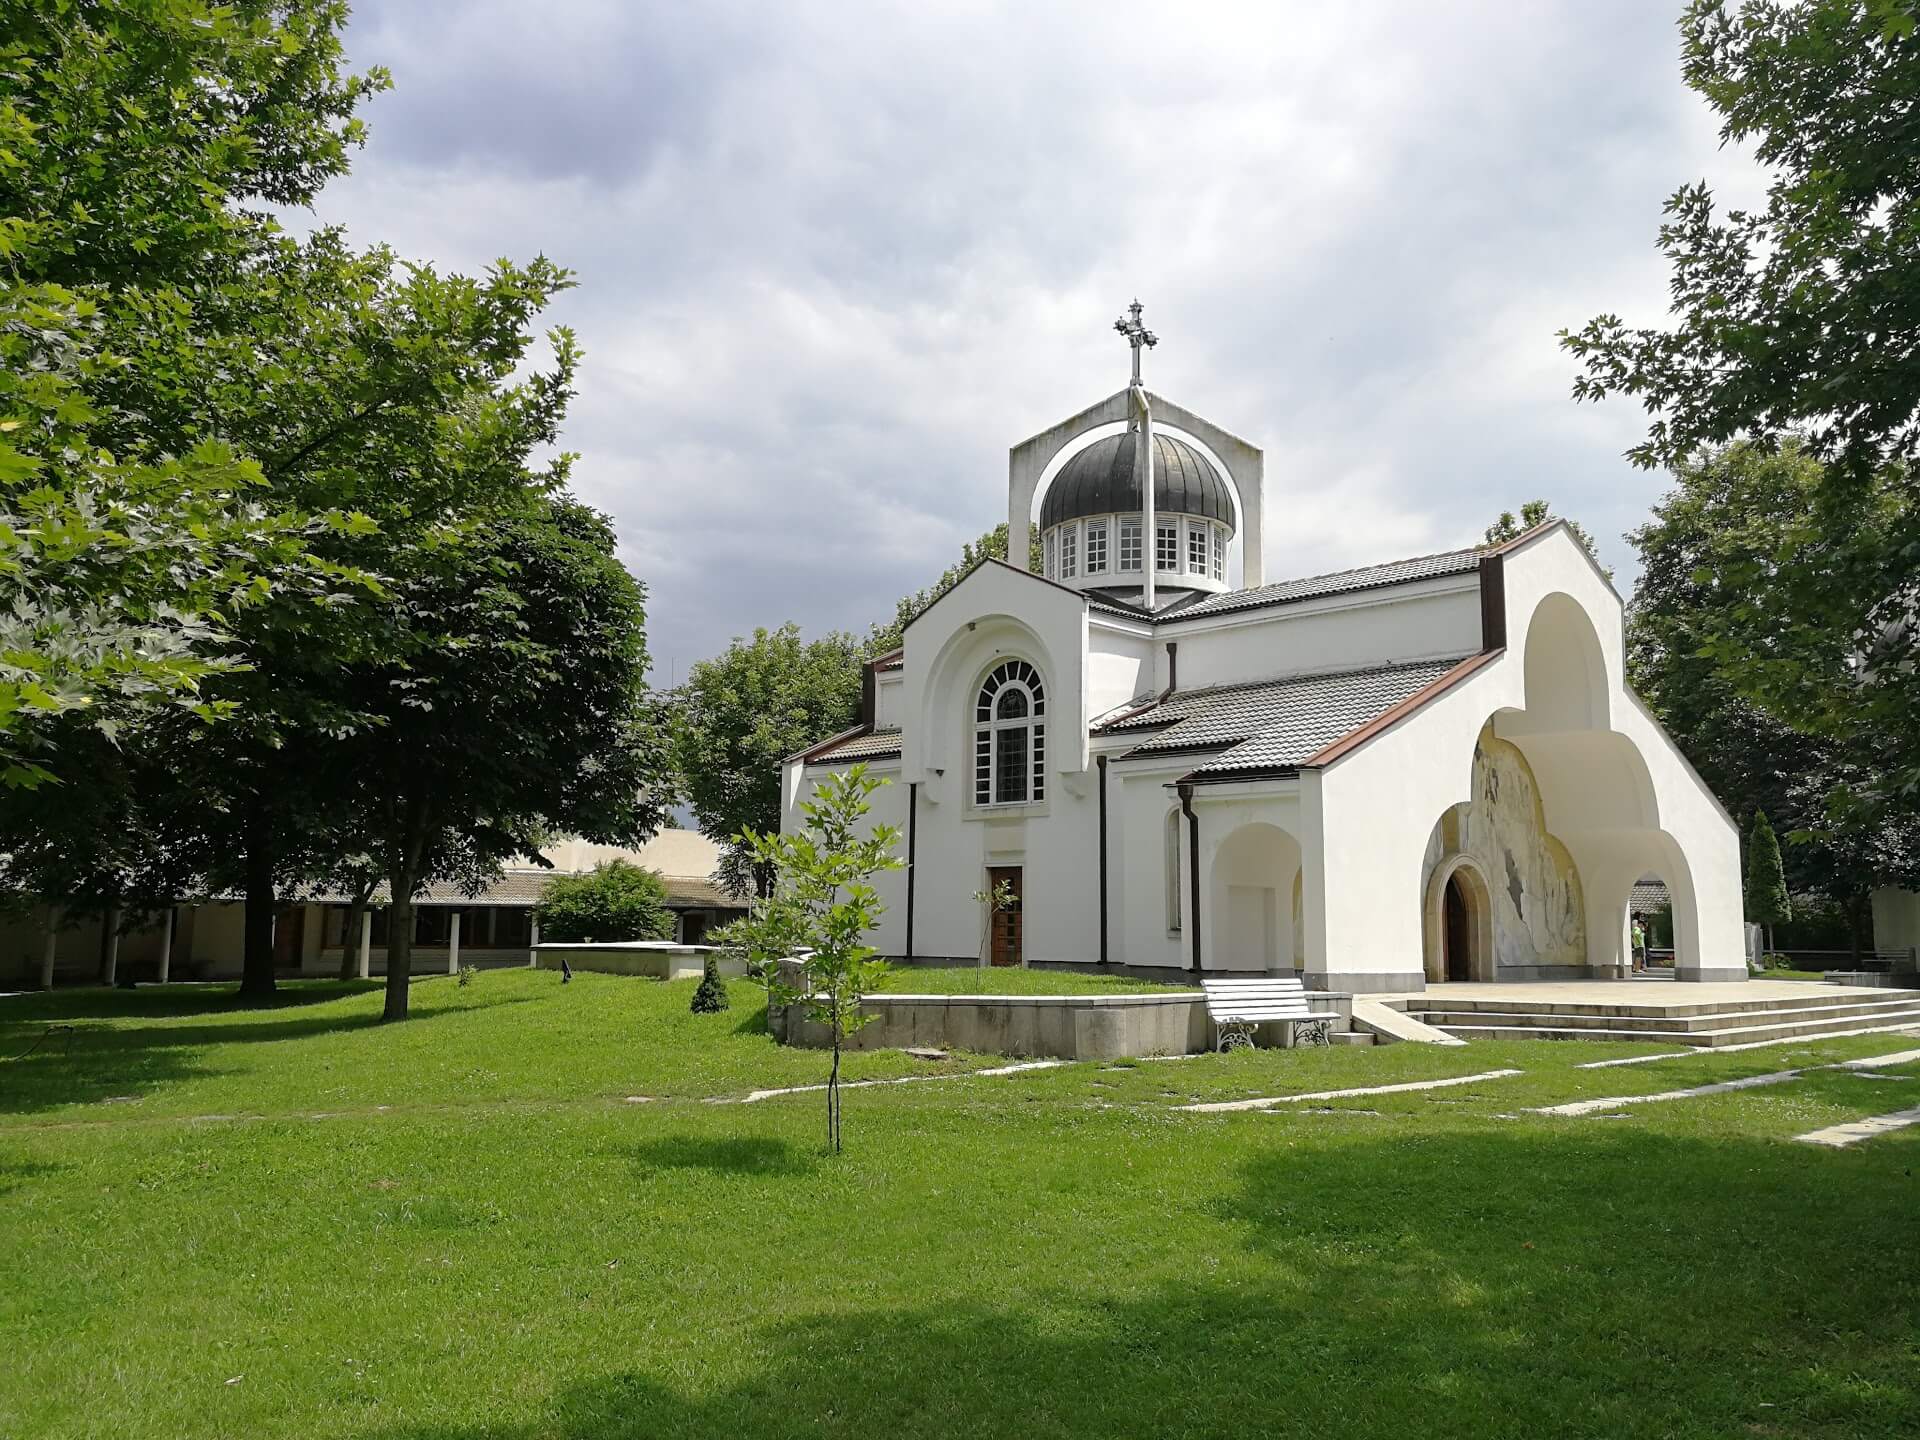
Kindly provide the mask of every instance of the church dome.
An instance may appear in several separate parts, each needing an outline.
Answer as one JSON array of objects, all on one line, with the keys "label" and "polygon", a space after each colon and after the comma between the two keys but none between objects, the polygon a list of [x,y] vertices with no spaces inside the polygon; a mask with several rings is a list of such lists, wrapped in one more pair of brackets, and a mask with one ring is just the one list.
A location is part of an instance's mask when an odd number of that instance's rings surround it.
[{"label": "church dome", "polygon": [[[1039,520],[1042,531],[1078,518],[1144,510],[1135,465],[1139,431],[1131,429],[1097,440],[1070,457],[1047,489]],[[1227,483],[1207,457],[1183,440],[1158,432],[1154,433],[1154,507],[1159,514],[1180,514],[1222,522],[1230,535],[1235,528],[1235,508]]]}]

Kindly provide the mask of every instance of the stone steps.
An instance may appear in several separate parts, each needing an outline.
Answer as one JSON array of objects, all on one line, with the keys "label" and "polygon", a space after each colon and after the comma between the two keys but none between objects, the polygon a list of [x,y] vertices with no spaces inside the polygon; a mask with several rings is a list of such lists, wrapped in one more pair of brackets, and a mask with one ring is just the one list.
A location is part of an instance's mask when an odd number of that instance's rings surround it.
[{"label": "stone steps", "polygon": [[1551,1024],[1484,1026],[1445,1026],[1445,1032],[1461,1039],[1515,1039],[1616,1040],[1711,1048],[1741,1044],[1878,1033],[1912,1032],[1920,1028],[1920,1006],[1903,1016],[1733,1027],[1689,1032],[1578,1029]]},{"label": "stone steps", "polygon": [[1761,1011],[1716,1011],[1678,1015],[1665,1014],[1625,1016],[1585,1013],[1561,1007],[1481,1009],[1412,1009],[1409,1013],[1427,1024],[1443,1029],[1458,1027],[1491,1028],[1548,1024],[1555,1028],[1604,1031],[1626,1030],[1671,1034],[1681,1039],[1685,1034],[1720,1030],[1740,1025],[1775,1026],[1853,1018],[1861,1023],[1884,1016],[1905,1016],[1920,1008],[1920,996],[1864,1004],[1836,1003]]}]

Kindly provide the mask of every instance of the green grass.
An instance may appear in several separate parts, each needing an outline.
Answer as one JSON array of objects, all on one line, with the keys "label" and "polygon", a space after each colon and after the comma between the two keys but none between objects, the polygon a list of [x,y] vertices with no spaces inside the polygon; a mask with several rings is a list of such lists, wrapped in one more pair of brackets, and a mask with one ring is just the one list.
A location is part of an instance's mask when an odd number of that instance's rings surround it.
[{"label": "green grass", "polygon": [[[1805,1129],[1920,1103],[1920,1064],[1881,1081],[1828,1070],[1769,1087],[1566,1120],[1526,1112],[1571,1097],[1636,1094],[1920,1045],[1867,1037],[1592,1071],[1572,1067],[1629,1047],[1521,1042],[1235,1054],[849,1091],[845,1156],[823,1155],[818,1094],[725,1105],[752,1089],[822,1079],[824,1056],[775,1047],[757,1027],[745,985],[722,1016],[687,1015],[692,985],[508,971],[415,985],[416,1022],[378,1027],[378,994],[354,986],[300,986],[276,1009],[239,1010],[212,988],[0,1000],[0,1054],[17,1055],[60,1018],[77,1029],[0,1068],[1,1436],[345,1436],[379,1440],[815,1436],[1908,1436],[1920,1428],[1920,1130],[1835,1153],[1791,1143]],[[1525,1074],[1453,1089],[1304,1104],[1280,1114],[1190,1115],[1178,1103],[1476,1073],[1509,1065]],[[866,1079],[961,1070],[875,1053],[848,1062]]]}]

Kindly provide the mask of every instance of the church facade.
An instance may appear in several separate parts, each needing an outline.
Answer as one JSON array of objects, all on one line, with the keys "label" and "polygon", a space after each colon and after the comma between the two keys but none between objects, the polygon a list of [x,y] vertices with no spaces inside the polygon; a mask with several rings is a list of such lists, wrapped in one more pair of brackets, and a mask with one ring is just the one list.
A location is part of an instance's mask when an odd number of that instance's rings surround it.
[{"label": "church facade", "polygon": [[[1010,563],[984,563],[912,621],[900,650],[870,663],[861,725],[789,759],[783,773],[786,826],[827,771],[861,762],[891,783],[875,794],[875,819],[899,827],[904,868],[879,878],[888,911],[873,944],[900,959],[1112,966],[1157,971],[1296,973],[1315,989],[1403,993],[1437,980],[1596,979],[1628,974],[1633,885],[1655,875],[1672,893],[1676,977],[1683,980],[1745,979],[1737,828],[1623,678],[1622,600],[1579,540],[1557,520],[1507,542],[1276,583],[1263,575],[1263,456],[1254,446],[1144,388],[1139,354],[1154,343],[1136,309],[1117,326],[1135,347],[1131,385],[1010,452]],[[1037,512],[1044,573],[1022,566]]]}]

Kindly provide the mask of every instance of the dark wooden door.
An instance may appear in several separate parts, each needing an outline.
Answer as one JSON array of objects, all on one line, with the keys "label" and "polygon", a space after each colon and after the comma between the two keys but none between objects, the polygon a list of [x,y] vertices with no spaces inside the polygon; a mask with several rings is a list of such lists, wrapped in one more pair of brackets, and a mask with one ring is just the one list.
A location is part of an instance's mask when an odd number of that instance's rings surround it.
[{"label": "dark wooden door", "polygon": [[1471,979],[1470,928],[1467,904],[1457,875],[1448,879],[1444,899],[1444,928],[1445,978],[1449,981],[1467,981]]},{"label": "dark wooden door", "polygon": [[274,929],[274,962],[277,969],[297,969],[301,963],[303,951],[305,907],[295,906],[282,910],[277,917]]},{"label": "dark wooden door", "polygon": [[990,961],[993,966],[1019,966],[1022,958],[1022,895],[1023,867],[1008,867],[990,867],[987,872],[989,892],[997,891],[1003,881],[1011,892],[1011,903],[1008,908],[996,912],[992,920]]}]

